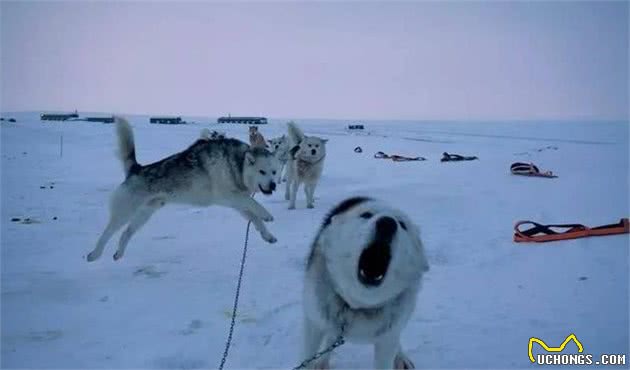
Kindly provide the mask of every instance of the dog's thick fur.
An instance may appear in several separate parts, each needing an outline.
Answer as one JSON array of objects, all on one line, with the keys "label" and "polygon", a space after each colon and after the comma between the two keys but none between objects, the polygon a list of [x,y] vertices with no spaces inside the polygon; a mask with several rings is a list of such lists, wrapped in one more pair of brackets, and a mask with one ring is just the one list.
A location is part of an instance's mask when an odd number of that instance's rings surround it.
[{"label": "dog's thick fur", "polygon": [[326,142],[329,140],[313,136],[306,136],[298,126],[293,122],[287,123],[288,129],[289,142],[290,150],[287,165],[287,182],[285,194],[285,199],[289,201],[289,209],[295,209],[297,192],[303,182],[306,198],[307,208],[314,208],[314,192],[322,173],[324,166],[324,160],[326,156]]},{"label": "dog's thick fur", "polygon": [[259,131],[257,126],[249,126],[249,137],[250,145],[253,147],[266,148],[266,141],[263,136]]},{"label": "dog's thick fur", "polygon": [[286,181],[286,172],[283,172],[288,161],[289,155],[289,143],[288,139],[286,135],[282,135],[282,136],[268,140],[268,143],[271,151],[274,156],[280,162],[281,168],[278,174],[279,175],[277,181],[279,184],[282,180]]},{"label": "dog's thick fur", "polygon": [[200,139],[209,140],[225,139],[226,137],[225,133],[214,130],[210,130],[207,128],[205,128],[201,130],[200,135]]},{"label": "dog's thick fur", "polygon": [[[402,212],[382,202],[359,197],[345,200],[328,214],[314,240],[307,263],[304,288],[304,359],[334,343],[343,326],[346,340],[374,344],[374,366],[378,369],[407,369],[415,367],[403,351],[400,342],[400,335],[414,310],[422,276],[429,268],[417,226]],[[319,369],[328,368],[329,355],[325,355],[309,366]]]},{"label": "dog's thick fur", "polygon": [[110,202],[110,219],[95,248],[87,257],[87,261],[94,261],[100,257],[107,242],[115,232],[125,225],[129,225],[121,236],[114,259],[118,260],[124,255],[126,247],[132,235],[144,225],[155,211],[168,203],[181,203],[199,206],[219,205],[235,209],[254,224],[264,240],[271,243],[276,242],[276,238],[268,231],[264,224],[273,220],[272,215],[249,195],[259,190],[269,196],[276,188],[275,179],[278,168],[278,162],[267,149],[253,148],[237,139],[200,139],[183,151],[148,165],[141,165],[136,161],[134,140],[132,128],[127,121],[121,118],[116,118],[119,153],[125,172],[125,181],[113,192]]}]

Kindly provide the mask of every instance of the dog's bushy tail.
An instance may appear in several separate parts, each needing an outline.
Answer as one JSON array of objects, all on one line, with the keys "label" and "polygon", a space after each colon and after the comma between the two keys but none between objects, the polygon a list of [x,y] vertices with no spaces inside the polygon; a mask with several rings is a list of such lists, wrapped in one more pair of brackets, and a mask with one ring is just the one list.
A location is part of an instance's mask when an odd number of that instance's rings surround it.
[{"label": "dog's bushy tail", "polygon": [[291,121],[287,123],[288,128],[288,132],[290,147],[297,145],[301,142],[302,142],[305,136],[301,129],[299,128],[295,122]]},{"label": "dog's bushy tail", "polygon": [[140,167],[136,159],[135,150],[135,145],[133,132],[131,126],[127,120],[121,117],[116,117],[116,129],[118,140],[118,156],[122,161],[126,177],[138,171]]}]

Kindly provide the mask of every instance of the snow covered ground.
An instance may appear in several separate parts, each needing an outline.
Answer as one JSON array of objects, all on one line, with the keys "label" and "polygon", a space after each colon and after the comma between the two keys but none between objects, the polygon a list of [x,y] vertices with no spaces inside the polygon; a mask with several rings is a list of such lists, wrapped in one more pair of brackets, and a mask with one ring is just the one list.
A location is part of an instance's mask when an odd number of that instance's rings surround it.
[{"label": "snow covered ground", "polygon": [[[297,210],[289,211],[282,192],[256,198],[276,217],[268,227],[280,241],[271,246],[252,231],[235,336],[226,368],[290,368],[300,362],[302,273],[308,246],[326,211],[350,195],[368,195],[386,200],[407,212],[420,225],[431,265],[416,311],[402,337],[403,343],[418,368],[532,368],[527,355],[528,338],[535,336],[555,346],[574,332],[588,353],[629,353],[628,318],[629,240],[627,235],[590,238],[533,245],[512,242],[514,221],[526,219],[544,223],[582,223],[593,226],[615,222],[629,215],[628,182],[628,123],[363,122],[370,135],[349,134],[344,128],[351,121],[298,120],[306,132],[330,138],[323,180],[316,192],[316,209],[306,209],[302,190],[299,194]],[[18,123],[1,123],[1,198],[2,368],[210,368],[218,366],[226,337],[246,222],[231,209],[170,206],[158,212],[132,240],[122,261],[112,261],[116,239],[111,240],[102,258],[93,264],[84,261],[108,219],[107,198],[124,177],[115,153],[113,125],[81,122],[41,123],[35,113],[14,114]],[[180,126],[150,125],[145,117],[130,117],[135,130],[138,161],[146,164],[187,147],[208,123]],[[352,344],[341,347],[332,359],[334,368],[371,368],[372,348]],[[534,161],[541,169],[555,171],[557,179],[529,178],[510,175],[508,166],[515,161]],[[426,157],[428,161],[399,163],[371,158],[376,151]],[[479,162],[440,163],[443,151],[479,156]],[[275,120],[260,129],[267,139],[284,131],[284,121]],[[222,131],[246,141],[246,126],[221,126]],[[32,223],[11,222],[13,218],[30,218]],[[365,150],[360,155],[352,151],[358,144]]]}]

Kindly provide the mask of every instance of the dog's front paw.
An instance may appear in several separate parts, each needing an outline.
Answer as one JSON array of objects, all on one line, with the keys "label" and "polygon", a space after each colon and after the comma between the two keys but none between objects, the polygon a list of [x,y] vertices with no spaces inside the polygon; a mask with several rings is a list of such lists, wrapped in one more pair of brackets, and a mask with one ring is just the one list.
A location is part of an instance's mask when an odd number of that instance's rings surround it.
[{"label": "dog's front paw", "polygon": [[119,259],[123,257],[124,253],[119,251],[116,251],[114,255],[113,256],[114,261],[118,261]]},{"label": "dog's front paw", "polygon": [[92,251],[92,252],[88,254],[86,258],[88,262],[92,262],[96,260],[100,257],[101,253],[98,253],[94,251]]},{"label": "dog's front paw", "polygon": [[394,362],[394,369],[400,370],[409,369],[415,369],[415,365],[414,364],[404,353],[400,352],[396,355]]},{"label": "dog's front paw", "polygon": [[320,370],[329,370],[330,368],[329,359],[325,358],[327,359],[321,359],[313,361],[308,367],[309,369]]},{"label": "dog's front paw", "polygon": [[271,234],[267,233],[268,234],[262,234],[263,239],[268,242],[268,243],[273,244],[277,242],[277,238]]},{"label": "dog's front paw", "polygon": [[288,208],[290,210],[294,210],[296,208],[295,205],[296,204],[290,204]]},{"label": "dog's front paw", "polygon": [[311,204],[307,204],[307,208],[311,209],[315,207],[314,206],[311,202]]},{"label": "dog's front paw", "polygon": [[262,216],[264,217],[260,218],[265,222],[270,222],[274,221],[274,217],[269,213],[266,214]]}]

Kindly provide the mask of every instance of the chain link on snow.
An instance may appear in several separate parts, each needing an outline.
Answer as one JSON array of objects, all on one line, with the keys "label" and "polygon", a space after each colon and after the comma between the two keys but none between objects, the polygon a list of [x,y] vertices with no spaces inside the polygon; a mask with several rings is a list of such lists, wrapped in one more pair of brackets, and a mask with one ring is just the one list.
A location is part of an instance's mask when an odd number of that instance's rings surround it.
[{"label": "chain link on snow", "polygon": [[229,350],[231,344],[235,323],[238,306],[241,284],[243,275],[247,252],[249,233],[251,221],[249,221],[246,228],[245,239],[238,280],[235,295],[230,326],[223,356],[218,369],[222,370],[224,366],[228,356]]},{"label": "chain link on snow", "polygon": [[[247,253],[249,234],[251,223],[249,220],[246,229],[244,245],[239,274],[234,300],[230,325],[223,355],[218,369],[223,370],[225,364],[228,356],[236,321],[240,292]],[[326,354],[331,352],[336,348],[344,344],[345,340],[343,336],[345,332],[345,322],[341,326],[340,334],[332,344],[323,350],[306,359],[296,367],[291,370],[296,370],[303,369],[311,363]]]},{"label": "chain link on snow", "polygon": [[316,360],[326,354],[332,352],[336,348],[344,344],[345,342],[343,335],[345,331],[345,323],[341,327],[341,331],[339,335],[335,341],[328,347],[321,351],[316,353],[311,357],[305,360],[296,367],[291,370],[297,370],[306,368],[310,363]]}]

